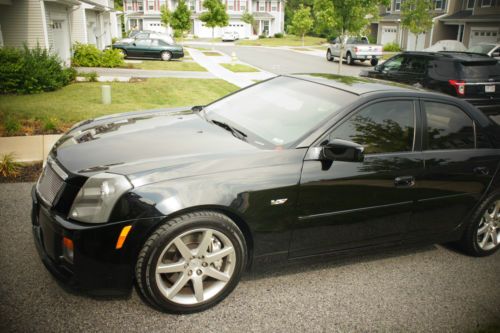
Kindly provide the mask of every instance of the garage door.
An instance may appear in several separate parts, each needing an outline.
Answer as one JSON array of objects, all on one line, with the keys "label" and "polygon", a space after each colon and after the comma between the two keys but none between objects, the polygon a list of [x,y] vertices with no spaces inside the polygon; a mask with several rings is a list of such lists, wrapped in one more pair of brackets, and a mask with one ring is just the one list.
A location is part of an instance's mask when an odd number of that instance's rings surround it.
[{"label": "garage door", "polygon": [[237,32],[239,35],[240,39],[248,37],[248,30],[245,23],[241,21],[230,21],[228,26],[224,27],[223,29],[224,31]]},{"label": "garage door", "polygon": [[[409,51],[420,51],[424,49],[424,45],[426,36],[424,32],[424,34],[419,34],[417,40],[417,35],[410,32],[408,32],[408,38],[406,50]],[[415,42],[417,43],[415,49]]]},{"label": "garage door", "polygon": [[497,43],[500,39],[499,40],[500,34],[499,36],[498,28],[491,28],[473,29],[475,28],[471,29],[471,30],[469,42],[469,47],[476,45],[480,43]]},{"label": "garage door", "polygon": [[396,42],[397,34],[397,28],[392,26],[382,26],[381,30],[382,32],[381,36],[381,40],[380,44],[384,45],[390,43]]}]

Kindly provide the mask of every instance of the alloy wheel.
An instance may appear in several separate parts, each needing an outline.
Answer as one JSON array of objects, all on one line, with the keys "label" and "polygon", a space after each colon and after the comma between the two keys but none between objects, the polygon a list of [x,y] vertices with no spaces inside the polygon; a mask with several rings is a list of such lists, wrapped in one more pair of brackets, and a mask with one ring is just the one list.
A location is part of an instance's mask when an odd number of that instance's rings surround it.
[{"label": "alloy wheel", "polygon": [[166,246],[158,259],[156,266],[156,284],[163,295],[173,303],[188,305],[195,305],[212,299],[223,290],[230,280],[235,270],[236,262],[236,253],[233,245],[229,238],[222,233],[213,229],[205,228],[201,229],[190,230],[178,236]]},{"label": "alloy wheel", "polygon": [[490,206],[484,213],[479,223],[477,231],[477,242],[479,246],[482,250],[487,251],[491,250],[497,247],[500,243],[500,199],[493,202]]},{"label": "alloy wheel", "polygon": [[171,58],[171,53],[167,51],[166,51],[162,53],[161,56],[162,60],[167,61],[169,61]]}]

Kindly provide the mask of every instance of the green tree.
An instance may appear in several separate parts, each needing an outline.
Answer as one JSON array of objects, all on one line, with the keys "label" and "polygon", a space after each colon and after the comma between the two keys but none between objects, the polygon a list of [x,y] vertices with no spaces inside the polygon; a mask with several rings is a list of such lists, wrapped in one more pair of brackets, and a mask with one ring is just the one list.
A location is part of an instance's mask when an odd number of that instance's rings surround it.
[{"label": "green tree", "polygon": [[166,27],[170,26],[172,14],[170,10],[164,5],[162,5],[161,8],[161,19],[160,17],[161,23],[163,23]]},{"label": "green tree", "polygon": [[416,35],[415,42],[415,49],[416,51],[419,35],[424,33],[432,28],[432,16],[431,12],[434,6],[434,0],[407,0],[402,2],[401,9],[401,23],[402,27],[407,28],[411,32]]},{"label": "green tree", "polygon": [[[330,20],[326,14],[322,13],[324,9],[316,7],[315,17],[323,19],[322,24],[328,24],[333,23],[332,27],[339,32],[340,41],[341,45],[340,50],[340,59],[342,59],[344,54],[345,44],[348,35],[359,35],[364,28],[369,24],[378,16],[379,8],[381,5],[386,6],[389,4],[389,0],[330,0],[332,5],[329,9],[333,15],[330,22],[324,20]],[[341,73],[342,61],[339,62],[338,72]]]},{"label": "green tree", "polygon": [[334,11],[333,4],[331,0],[314,0],[313,7],[313,14],[315,19],[315,23],[314,28],[316,34],[323,35],[327,37],[333,33],[332,28],[334,25]]},{"label": "green tree", "polygon": [[190,30],[191,26],[191,12],[184,0],[180,0],[175,10],[171,16],[171,25],[174,30],[181,32],[181,40],[183,40],[184,33],[189,30]]},{"label": "green tree", "polygon": [[205,23],[206,26],[212,28],[212,40],[214,37],[214,31],[215,27],[223,27],[229,25],[229,17],[226,12],[224,4],[219,0],[205,0],[203,3],[203,7],[207,9],[208,11],[202,13],[199,17],[201,21]]},{"label": "green tree", "polygon": [[311,13],[311,8],[300,5],[298,10],[295,13],[292,20],[292,29],[295,34],[301,36],[302,40],[302,44],[304,47],[304,37],[306,33],[310,31],[313,26],[314,22]]},{"label": "green tree", "polygon": [[247,11],[249,10],[246,10],[243,14],[241,18],[241,20],[245,23],[249,24],[251,26],[252,32],[253,34],[254,28],[253,30],[253,26],[255,19],[254,21],[254,16]]}]

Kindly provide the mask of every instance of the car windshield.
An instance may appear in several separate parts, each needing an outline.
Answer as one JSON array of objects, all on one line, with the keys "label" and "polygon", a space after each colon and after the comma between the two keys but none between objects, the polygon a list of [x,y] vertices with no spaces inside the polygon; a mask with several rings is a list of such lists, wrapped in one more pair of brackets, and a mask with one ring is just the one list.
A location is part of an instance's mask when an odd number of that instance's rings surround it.
[{"label": "car windshield", "polygon": [[478,45],[470,47],[467,51],[468,52],[477,53],[486,54],[491,51],[494,47],[494,45],[484,44],[480,45]]},{"label": "car windshield", "polygon": [[279,77],[243,90],[220,100],[206,107],[205,111],[208,121],[217,121],[227,123],[247,135],[249,143],[263,146],[288,147],[303,137],[336,113],[343,107],[352,102],[355,96],[347,92],[323,85],[299,79],[287,77]]}]

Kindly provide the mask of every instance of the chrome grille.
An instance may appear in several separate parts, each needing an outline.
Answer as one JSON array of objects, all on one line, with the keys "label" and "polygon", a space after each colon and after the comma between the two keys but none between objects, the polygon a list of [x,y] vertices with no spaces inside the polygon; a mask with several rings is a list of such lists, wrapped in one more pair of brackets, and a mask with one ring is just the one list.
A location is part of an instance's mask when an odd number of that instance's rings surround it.
[{"label": "chrome grille", "polygon": [[37,191],[44,201],[52,206],[57,195],[61,189],[63,187],[64,183],[63,179],[59,177],[53,169],[51,163],[47,163],[37,184]]}]

